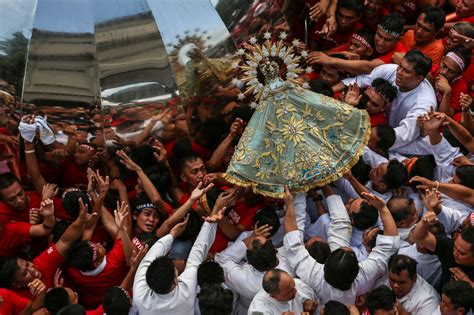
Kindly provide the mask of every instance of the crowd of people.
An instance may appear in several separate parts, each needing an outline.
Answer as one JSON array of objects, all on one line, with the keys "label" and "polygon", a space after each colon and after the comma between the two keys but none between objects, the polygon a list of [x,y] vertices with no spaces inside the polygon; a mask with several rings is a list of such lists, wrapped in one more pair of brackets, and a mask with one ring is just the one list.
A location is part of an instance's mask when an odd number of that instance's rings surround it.
[{"label": "crowd of people", "polygon": [[470,314],[474,306],[474,128],[473,96],[474,0],[452,2],[361,0],[307,0],[303,1],[279,1],[283,11],[292,13],[287,20],[304,62],[314,70],[304,74],[312,90],[367,111],[371,125],[370,139],[357,164],[335,182],[300,193],[293,193],[286,186],[282,200],[259,195],[250,188],[231,185],[223,176],[254,109],[236,97],[231,103],[208,97],[184,102],[184,111],[164,110],[147,121],[146,129],[109,147],[97,136],[84,137],[74,126],[68,126],[59,142],[43,117],[40,107],[34,114],[19,116],[13,88],[3,83],[0,97],[0,314],[209,314],[295,314],[402,314]]}]

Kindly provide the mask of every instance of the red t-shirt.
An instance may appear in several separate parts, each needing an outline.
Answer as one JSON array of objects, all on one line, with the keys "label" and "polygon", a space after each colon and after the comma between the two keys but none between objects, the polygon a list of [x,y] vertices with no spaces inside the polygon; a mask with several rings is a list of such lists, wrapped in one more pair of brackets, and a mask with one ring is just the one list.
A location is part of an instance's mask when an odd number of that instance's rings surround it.
[{"label": "red t-shirt", "polygon": [[[253,219],[258,210],[263,206],[260,204],[250,207],[241,202],[237,202],[227,215],[227,217],[232,225],[242,225],[245,230],[251,230],[253,226]],[[215,240],[209,251],[210,253],[216,253],[221,251],[227,248],[229,240],[218,227],[216,234]]]},{"label": "red t-shirt", "polygon": [[[451,91],[450,106],[454,111],[453,119],[458,122],[461,120],[462,116],[460,101],[460,97],[461,93],[467,94],[468,87],[462,76],[459,78],[454,80],[451,84]],[[439,75],[439,65],[440,64],[433,66],[432,76],[435,78]],[[436,88],[435,90],[437,100],[439,105],[442,99],[443,95]]]},{"label": "red t-shirt", "polygon": [[[463,78],[468,87],[469,90],[472,90],[471,86],[474,84],[474,54],[473,54],[471,58],[471,62],[467,69],[464,71]],[[474,50],[472,51],[474,52]]]},{"label": "red t-shirt", "polygon": [[[42,200],[42,196],[34,191],[25,191],[26,195],[29,199],[27,206],[24,210],[20,211],[14,211],[7,205],[3,202],[0,202],[0,220],[7,221],[18,221],[29,222],[29,213],[30,209],[35,208],[40,208],[40,204]],[[53,198],[55,208],[54,213],[55,213],[55,217],[62,220],[71,221],[71,217],[63,208],[61,199],[57,197]]]},{"label": "red t-shirt", "polygon": [[[64,261],[64,259],[58,252],[54,243],[44,251],[31,262],[37,267],[41,273],[41,281],[45,284],[47,289],[52,288],[54,284],[54,276],[56,271],[61,265]],[[28,299],[33,300],[34,298],[28,289],[21,289],[19,290],[13,290],[18,294]]]},{"label": "red t-shirt", "polygon": [[2,256],[13,256],[18,254],[21,250],[22,246],[31,241],[30,235],[30,231],[31,225],[25,222],[11,222],[5,221],[0,223],[0,252]]},{"label": "red t-shirt", "polygon": [[15,315],[19,314],[28,306],[29,300],[25,298],[20,296],[14,292],[0,287],[0,295],[4,302],[0,304],[0,315]]},{"label": "red t-shirt", "polygon": [[392,63],[393,63],[392,58],[394,53],[399,52],[407,52],[408,50],[404,43],[400,41],[398,41],[395,47],[390,51],[382,55],[374,55],[376,56],[372,59],[378,59],[382,60],[385,64]]},{"label": "red t-shirt", "polygon": [[75,161],[71,159],[65,159],[61,164],[61,169],[63,172],[62,183],[62,187],[67,188],[72,187],[76,187],[82,189],[87,189],[88,180],[87,177],[87,168],[81,169],[79,165]]},{"label": "red t-shirt", "polygon": [[386,113],[381,112],[371,115],[370,114],[371,126],[372,128],[380,124],[387,124],[388,122],[388,120],[385,114]]},{"label": "red t-shirt", "polygon": [[103,307],[103,305],[100,305],[97,309],[93,310],[88,310],[86,311],[86,315],[101,315],[105,314]]},{"label": "red t-shirt", "polygon": [[82,274],[79,270],[72,268],[68,268],[67,271],[71,279],[76,286],[80,304],[84,305],[88,309],[94,309],[100,306],[102,303],[104,295],[107,289],[111,287],[120,285],[127,272],[127,268],[122,245],[122,239],[116,240],[112,249],[106,255],[106,265],[104,270],[96,276],[87,276]]}]

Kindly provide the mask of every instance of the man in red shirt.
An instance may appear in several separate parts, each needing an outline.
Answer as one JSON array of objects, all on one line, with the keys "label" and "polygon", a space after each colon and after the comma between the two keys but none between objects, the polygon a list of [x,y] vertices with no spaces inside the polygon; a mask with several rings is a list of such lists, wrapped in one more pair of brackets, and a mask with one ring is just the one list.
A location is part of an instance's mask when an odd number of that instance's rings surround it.
[{"label": "man in red shirt", "polygon": [[179,205],[183,205],[190,197],[190,192],[194,190],[197,186],[199,182],[204,181],[204,178],[207,174],[207,170],[205,165],[202,159],[196,155],[188,155],[188,156],[181,158],[179,162],[180,170],[181,172],[180,177],[182,184],[171,188],[171,193],[173,198]]},{"label": "man in red shirt", "polygon": [[313,52],[309,54],[308,63],[313,64],[329,65],[335,67],[340,70],[349,72],[355,74],[366,74],[371,72],[376,67],[388,63],[392,63],[392,57],[395,52],[407,52],[406,48],[399,40],[402,34],[404,25],[404,20],[399,15],[391,14],[384,17],[378,27],[375,36],[375,52],[372,60],[343,60],[329,56],[321,52]]},{"label": "man in red shirt", "polygon": [[[127,273],[127,263],[130,259],[130,255],[132,250],[132,245],[127,232],[128,228],[125,228],[124,221],[127,206],[124,202],[116,211],[115,223],[112,227],[108,224],[104,224],[111,236],[115,237],[114,247],[107,254],[105,249],[101,244],[92,242],[87,240],[83,240],[72,247],[69,256],[68,263],[73,268],[68,268],[68,273],[71,279],[76,286],[80,303],[88,309],[95,309],[102,303],[103,297],[108,288],[120,285]],[[104,218],[102,213],[102,219]]]},{"label": "man in red shirt", "polygon": [[[342,0],[337,3],[336,15],[334,16],[329,13],[328,19],[320,18],[315,26],[311,28],[310,33],[311,40],[310,47],[322,51],[329,50],[341,44],[349,41],[353,33],[363,27],[359,22],[359,21],[363,13],[364,7],[363,3],[359,0]],[[335,32],[330,31],[325,34],[321,32],[327,23],[336,24]]]},{"label": "man in red shirt", "polygon": [[49,288],[53,287],[54,282],[54,278],[56,271],[64,261],[64,257],[67,253],[69,249],[82,235],[85,226],[91,222],[97,214],[87,215],[87,208],[82,206],[79,217],[72,223],[57,242],[49,247],[31,262],[14,256],[6,257],[0,257],[0,287],[11,288],[18,294],[29,299],[33,299],[32,295],[28,290],[28,284],[34,280],[39,279]]}]

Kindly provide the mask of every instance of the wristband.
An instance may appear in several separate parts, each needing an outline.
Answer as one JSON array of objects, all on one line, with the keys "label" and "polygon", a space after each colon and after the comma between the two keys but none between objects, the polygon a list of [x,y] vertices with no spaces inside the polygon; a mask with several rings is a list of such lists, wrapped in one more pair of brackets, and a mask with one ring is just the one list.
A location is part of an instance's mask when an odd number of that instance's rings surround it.
[{"label": "wristband", "polygon": [[26,150],[24,151],[26,155],[27,154],[35,153],[35,149],[31,149],[33,150]]}]

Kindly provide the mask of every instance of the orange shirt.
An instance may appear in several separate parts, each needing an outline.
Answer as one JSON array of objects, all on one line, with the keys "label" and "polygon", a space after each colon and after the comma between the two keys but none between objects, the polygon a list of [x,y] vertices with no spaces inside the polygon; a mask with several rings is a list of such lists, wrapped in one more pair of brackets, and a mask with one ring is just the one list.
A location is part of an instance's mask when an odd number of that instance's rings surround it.
[{"label": "orange shirt", "polygon": [[415,45],[414,34],[414,30],[410,30],[405,33],[402,39],[403,44],[404,43],[408,50],[415,48],[419,50],[427,56],[432,59],[432,64],[434,65],[439,64],[444,54],[444,48],[443,43],[441,39],[437,40],[423,46],[419,46]]}]

